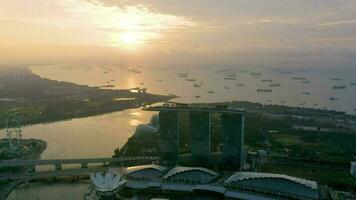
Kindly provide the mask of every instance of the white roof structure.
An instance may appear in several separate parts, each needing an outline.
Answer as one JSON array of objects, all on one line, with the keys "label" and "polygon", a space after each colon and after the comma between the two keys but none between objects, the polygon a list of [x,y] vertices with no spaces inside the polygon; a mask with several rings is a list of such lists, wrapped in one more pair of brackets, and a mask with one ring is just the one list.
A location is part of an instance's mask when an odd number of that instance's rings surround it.
[{"label": "white roof structure", "polygon": [[218,174],[217,173],[205,168],[199,167],[187,167],[177,166],[179,167],[175,167],[168,172],[163,178],[164,179],[168,179],[168,178],[173,176],[177,174],[191,171],[201,171],[209,174],[213,176],[218,176]]},{"label": "white roof structure", "polygon": [[262,173],[254,172],[239,172],[234,174],[227,179],[225,180],[225,184],[229,184],[235,182],[250,179],[266,179],[271,178],[278,179],[282,179],[290,181],[303,185],[312,189],[318,189],[317,183],[316,182],[290,176],[281,174]]},{"label": "white roof structure", "polygon": [[163,172],[167,170],[167,167],[166,167],[159,165],[154,164],[151,164],[147,165],[142,165],[138,166],[128,167],[126,171],[126,174],[128,174],[139,171],[148,169],[152,169]]},{"label": "white roof structure", "polygon": [[97,174],[93,174],[90,176],[91,180],[92,183],[95,188],[96,191],[103,192],[110,192],[118,188],[126,183],[126,181],[122,176],[118,174],[114,174],[108,173],[103,174],[99,172],[95,173]]}]

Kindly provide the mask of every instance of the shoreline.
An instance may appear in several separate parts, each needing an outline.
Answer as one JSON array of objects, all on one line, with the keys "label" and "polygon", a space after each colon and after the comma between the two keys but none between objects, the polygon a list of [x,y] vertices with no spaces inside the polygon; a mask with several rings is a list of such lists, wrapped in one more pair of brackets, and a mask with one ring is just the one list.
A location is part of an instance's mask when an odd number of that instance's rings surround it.
[{"label": "shoreline", "polygon": [[[136,93],[129,90],[118,90],[104,89],[71,83],[46,79],[39,76],[33,73],[27,68],[18,68],[16,69],[2,69],[0,74],[0,99],[11,99],[11,101],[2,101],[0,109],[0,130],[7,127],[6,123],[9,113],[15,113],[21,125],[30,125],[43,124],[69,120],[77,118],[83,118],[112,113],[129,109],[139,108],[142,106],[170,100],[176,97],[146,93]],[[17,125],[15,124],[9,124],[9,128]],[[117,99],[123,99],[118,102]]]}]

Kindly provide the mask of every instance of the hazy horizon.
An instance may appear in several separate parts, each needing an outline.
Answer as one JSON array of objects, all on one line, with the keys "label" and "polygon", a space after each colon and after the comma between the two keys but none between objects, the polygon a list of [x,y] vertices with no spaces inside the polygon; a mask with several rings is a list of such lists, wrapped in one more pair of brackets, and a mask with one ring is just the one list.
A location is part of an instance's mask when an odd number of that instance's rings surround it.
[{"label": "hazy horizon", "polygon": [[210,0],[197,0],[192,2],[177,0],[163,2],[156,0],[141,0],[137,1],[123,0],[57,0],[53,1],[39,0],[22,1],[18,0],[4,1],[0,2],[0,22],[2,29],[0,33],[0,65],[23,65],[57,63],[93,63],[130,65],[185,66],[219,65],[224,66],[240,64],[263,64],[270,65],[279,64],[284,67],[303,65],[322,67],[354,66],[356,61],[356,19],[354,15],[356,11],[356,0],[325,0],[307,1],[279,0],[267,1],[255,0],[251,1],[233,0],[214,1]]}]

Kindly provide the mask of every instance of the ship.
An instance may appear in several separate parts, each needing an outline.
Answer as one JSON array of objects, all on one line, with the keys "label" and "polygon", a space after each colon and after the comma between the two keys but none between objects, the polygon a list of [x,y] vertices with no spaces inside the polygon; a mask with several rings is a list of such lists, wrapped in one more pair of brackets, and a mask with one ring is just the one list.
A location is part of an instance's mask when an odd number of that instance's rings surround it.
[{"label": "ship", "polygon": [[198,88],[202,86],[198,84],[194,84],[194,87]]},{"label": "ship", "polygon": [[177,73],[179,77],[184,78],[188,77],[188,73],[182,72],[178,73]]},{"label": "ship", "polygon": [[342,81],[344,79],[338,78],[332,78],[329,80],[336,81]]},{"label": "ship", "polygon": [[241,87],[245,87],[245,84],[241,83],[237,83],[239,84],[236,84],[236,86]]},{"label": "ship", "polygon": [[278,84],[270,84],[269,87],[280,87],[282,85],[280,84],[276,83]]},{"label": "ship", "polygon": [[266,82],[270,83],[274,81],[270,79],[262,79],[261,82]]},{"label": "ship", "polygon": [[306,80],[306,78],[304,77],[292,77],[293,80]]},{"label": "ship", "polygon": [[346,86],[344,85],[337,85],[332,87],[334,88],[332,89],[346,89]]},{"label": "ship", "polygon": [[272,92],[272,90],[270,89],[257,89],[257,92]]}]

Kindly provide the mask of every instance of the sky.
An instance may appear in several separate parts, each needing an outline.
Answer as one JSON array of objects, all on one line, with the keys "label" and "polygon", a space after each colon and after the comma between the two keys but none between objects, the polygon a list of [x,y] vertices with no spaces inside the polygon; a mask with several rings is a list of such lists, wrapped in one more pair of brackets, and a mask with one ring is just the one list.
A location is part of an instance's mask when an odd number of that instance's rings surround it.
[{"label": "sky", "polygon": [[356,0],[207,0],[62,0],[0,0],[0,65],[21,65],[57,63],[103,63],[175,66],[233,65],[241,63],[261,64],[300,65],[307,64],[311,66],[322,67],[326,65],[343,65],[356,66]]}]

